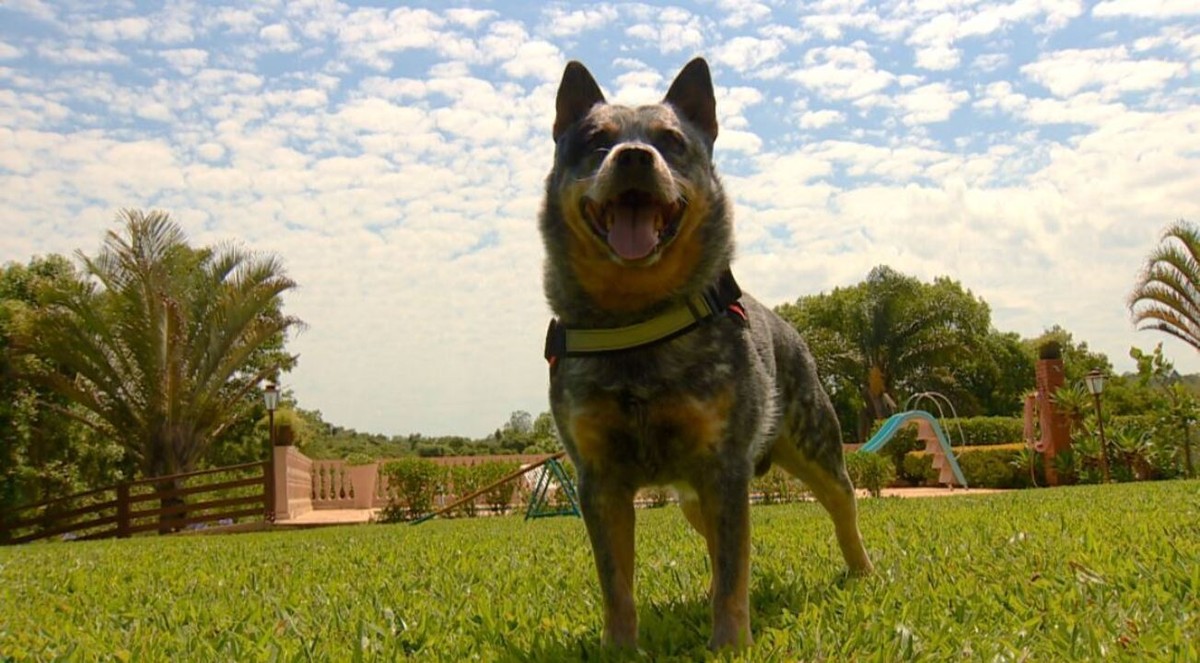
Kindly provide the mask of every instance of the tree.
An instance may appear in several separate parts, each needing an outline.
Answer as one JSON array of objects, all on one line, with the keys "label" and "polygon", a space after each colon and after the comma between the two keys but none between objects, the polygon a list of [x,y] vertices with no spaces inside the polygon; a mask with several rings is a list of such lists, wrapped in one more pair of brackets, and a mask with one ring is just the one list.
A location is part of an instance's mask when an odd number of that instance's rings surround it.
[{"label": "tree", "polygon": [[990,329],[990,311],[985,303],[948,278],[940,277],[927,284],[882,265],[873,269],[864,282],[852,287],[835,289],[833,293],[801,298],[793,305],[780,306],[778,312],[798,329],[811,346],[823,381],[842,417],[849,402],[862,404],[858,439],[863,438],[870,421],[891,415],[908,395],[926,390],[945,391],[962,390],[960,378],[973,349],[980,348]]},{"label": "tree", "polygon": [[1180,219],[1165,230],[1159,245],[1150,254],[1130,296],[1128,303],[1134,323],[1142,330],[1149,329],[1160,331],[1179,339],[1200,351],[1200,228]]},{"label": "tree", "polygon": [[1130,356],[1137,362],[1139,383],[1144,387],[1155,387],[1161,396],[1153,409],[1166,427],[1177,427],[1179,433],[1177,446],[1182,453],[1188,477],[1196,477],[1190,442],[1192,424],[1200,417],[1200,399],[1182,383],[1181,378],[1171,362],[1165,359],[1160,342],[1150,354],[1135,347],[1130,349]]},{"label": "tree", "polygon": [[78,282],[79,277],[66,257],[52,255],[33,259],[26,265],[11,263],[0,270],[0,513],[13,507],[111,483],[126,475],[120,448],[108,441],[89,433],[87,429],[55,410],[71,408],[70,402],[45,387],[22,377],[35,369],[52,370],[53,366],[41,365],[38,358],[14,352],[14,343],[30,324],[38,309],[38,293],[47,288]]},{"label": "tree", "polygon": [[287,332],[303,325],[297,318],[281,314],[281,295],[295,286],[276,257],[254,254],[231,244],[197,250],[189,247],[182,231],[165,213],[131,210],[120,213],[124,233],[107,232],[100,253],[93,258],[77,252],[86,279],[48,292],[32,333],[24,339],[24,349],[55,367],[37,376],[57,393],[82,409],[79,420],[119,442],[146,477],[158,477],[192,470],[209,445],[243,417],[258,400],[258,384],[293,366],[296,358],[280,351]]}]

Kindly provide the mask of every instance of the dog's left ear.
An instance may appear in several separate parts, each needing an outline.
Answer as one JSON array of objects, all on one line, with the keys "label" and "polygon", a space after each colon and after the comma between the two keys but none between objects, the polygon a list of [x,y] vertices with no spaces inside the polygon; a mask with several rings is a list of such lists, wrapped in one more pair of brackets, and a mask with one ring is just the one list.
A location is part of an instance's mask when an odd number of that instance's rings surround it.
[{"label": "dog's left ear", "polygon": [[677,76],[667,92],[663,102],[672,106],[685,118],[701,130],[709,139],[710,149],[718,134],[718,128],[715,107],[715,97],[709,67],[703,58],[697,57],[688,63]]},{"label": "dog's left ear", "polygon": [[587,115],[594,105],[605,103],[605,98],[597,83],[585,66],[577,61],[571,61],[566,65],[557,95],[556,104],[556,116],[552,132],[555,142],[572,125]]}]

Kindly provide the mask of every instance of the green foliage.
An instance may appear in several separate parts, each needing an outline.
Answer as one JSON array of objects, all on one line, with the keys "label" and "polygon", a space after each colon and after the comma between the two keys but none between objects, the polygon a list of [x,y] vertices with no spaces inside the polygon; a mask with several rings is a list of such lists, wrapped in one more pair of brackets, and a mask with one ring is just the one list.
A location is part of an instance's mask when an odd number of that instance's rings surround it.
[{"label": "green foliage", "polygon": [[895,464],[890,458],[876,453],[858,452],[846,454],[845,460],[848,473],[855,487],[866,489],[873,497],[879,497],[883,488],[890,486],[895,480],[897,476]]},{"label": "green foliage", "polygon": [[[519,481],[509,481],[484,493],[482,497],[483,503],[494,513],[505,513],[509,509],[520,486]],[[518,462],[489,461],[479,465],[481,477],[480,482],[481,486],[491,484],[516,471],[520,466]]]},{"label": "green foliage", "polygon": [[773,466],[763,475],[752,480],[751,489],[752,498],[757,494],[759,503],[766,504],[776,504],[792,502],[806,498],[809,494],[805,486],[779,467]]},{"label": "green foliage", "polygon": [[298,319],[281,314],[281,295],[294,287],[277,258],[256,255],[234,246],[192,249],[178,226],[165,213],[130,210],[121,214],[122,230],[107,232],[101,251],[93,257],[78,253],[87,281],[65,280],[39,294],[39,308],[21,339],[22,349],[44,361],[36,378],[80,410],[79,420],[121,444],[147,477],[193,470],[211,444],[252,411],[261,381],[293,366],[295,358],[281,351],[285,334],[303,325]]},{"label": "green foliage", "polygon": [[643,506],[650,508],[661,508],[666,506],[670,501],[672,496],[672,492],[670,488],[659,486],[641,489],[638,493],[637,501]]},{"label": "green foliage", "polygon": [[852,287],[834,289],[831,293],[799,298],[794,305],[783,305],[776,310],[808,340],[825,386],[846,426],[845,411],[858,405],[867,415],[847,439],[859,439],[869,421],[890,416],[908,395],[924,391],[954,392],[958,387],[956,362],[979,355],[990,329],[990,308],[958,283],[942,276],[927,284],[882,265],[872,270],[864,282]]},{"label": "green foliage", "polygon": [[[979,447],[954,447],[954,454],[969,486],[980,488],[1023,488],[1032,485],[1028,467],[1028,459],[1024,451],[1027,447],[1023,444],[1014,444]],[[938,473],[932,466],[933,455],[920,450],[908,453],[904,460],[901,474],[906,480],[921,485],[937,485]]]},{"label": "green foliage", "polygon": [[389,494],[389,502],[380,515],[381,522],[392,522],[415,519],[432,511],[433,501],[441,486],[445,476],[445,470],[432,461],[419,458],[403,458],[386,464],[382,470],[388,478]]},{"label": "green foliage", "polygon": [[1200,227],[1183,220],[1178,220],[1163,231],[1160,244],[1150,253],[1130,295],[1128,303],[1134,321],[1142,329],[1156,330],[1179,339],[1200,351],[1200,311],[1197,306],[1197,293],[1200,288]]},{"label": "green foliage", "polygon": [[79,276],[66,258],[55,254],[44,258],[35,258],[27,265],[11,263],[0,269],[0,513],[14,507],[115,483],[133,475],[133,461],[119,445],[100,435],[79,421],[84,411],[29,376],[53,370],[53,365],[24,351],[20,341],[30,335],[44,292],[71,287],[81,281]]},{"label": "green foliage", "polygon": [[359,452],[354,452],[347,455],[344,460],[347,466],[357,466],[368,465],[376,461],[372,457],[367,454]]},{"label": "green foliage", "polygon": [[[640,649],[626,658],[669,661],[723,660],[772,661],[1200,661],[1197,563],[1200,556],[1199,482],[1183,481],[1084,487],[919,500],[860,501],[860,526],[878,572],[872,578],[846,580],[828,516],[818,504],[752,507],[751,610],[755,644],[742,655],[715,657],[706,650],[710,569],[703,540],[692,531],[676,508],[640,510],[636,532]],[[621,659],[600,645],[601,599],[583,525],[578,518],[554,518],[522,523],[517,516],[429,522],[420,526],[364,526],[206,537],[168,537],[0,548],[0,653],[15,660],[257,661],[261,660],[600,661]]]}]

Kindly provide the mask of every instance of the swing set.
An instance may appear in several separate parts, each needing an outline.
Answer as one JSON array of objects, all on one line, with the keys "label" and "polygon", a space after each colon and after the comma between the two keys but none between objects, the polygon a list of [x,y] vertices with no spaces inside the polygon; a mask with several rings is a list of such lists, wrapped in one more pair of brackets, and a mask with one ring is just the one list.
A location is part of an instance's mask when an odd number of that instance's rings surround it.
[{"label": "swing set", "polygon": [[[523,467],[488,485],[458,499],[453,502],[415,520],[410,524],[417,525],[453,510],[506,483],[520,479],[530,472],[541,469],[526,509],[525,520],[537,518],[566,515],[580,516],[577,492],[574,483],[561,462],[566,453],[560,451],[530,465]],[[555,504],[551,500],[552,490],[560,491],[564,499]]]}]

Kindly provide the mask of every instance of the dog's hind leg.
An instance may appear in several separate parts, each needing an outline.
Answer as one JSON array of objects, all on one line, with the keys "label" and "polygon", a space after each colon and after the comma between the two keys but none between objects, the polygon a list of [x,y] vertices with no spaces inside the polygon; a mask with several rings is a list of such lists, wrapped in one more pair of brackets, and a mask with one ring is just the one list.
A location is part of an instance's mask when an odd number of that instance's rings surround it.
[{"label": "dog's hind leg", "polygon": [[580,506],[594,554],[605,610],[604,643],[633,649],[637,643],[637,619],[633,593],[634,583],[635,531],[634,489],[616,481],[599,479],[582,470],[579,479],[579,492]]},{"label": "dog's hind leg", "polygon": [[[687,521],[705,540],[710,561],[715,558],[715,540],[707,525],[702,512],[699,497],[690,487],[678,487],[677,491],[679,495],[681,509]],[[711,599],[713,585],[710,579],[709,593]]]},{"label": "dog's hind leg", "polygon": [[812,460],[804,454],[794,440],[783,437],[777,441],[771,452],[772,461],[805,483],[832,518],[838,543],[851,575],[869,575],[873,570],[858,527],[856,499],[853,486],[846,471],[838,433],[835,428],[831,439],[826,440],[827,446],[820,448],[818,457]]}]

